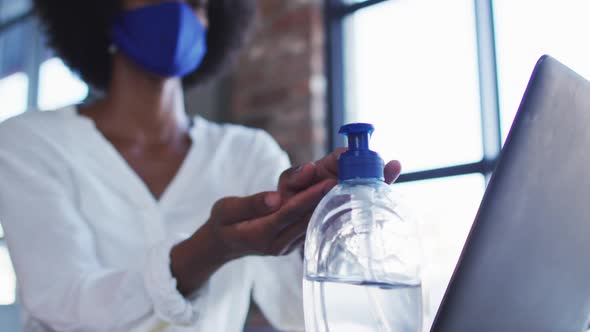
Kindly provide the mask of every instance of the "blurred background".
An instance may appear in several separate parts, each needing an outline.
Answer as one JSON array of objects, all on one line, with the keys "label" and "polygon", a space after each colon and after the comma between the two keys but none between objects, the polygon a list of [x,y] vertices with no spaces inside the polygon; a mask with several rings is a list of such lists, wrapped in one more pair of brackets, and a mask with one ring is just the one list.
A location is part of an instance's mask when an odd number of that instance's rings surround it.
[{"label": "blurred background", "polygon": [[[404,166],[404,173],[396,186],[404,196],[410,210],[420,223],[424,242],[425,313],[428,326],[440,302],[500,151],[536,60],[544,53],[552,55],[584,76],[590,79],[590,0],[384,0],[259,0],[257,31],[232,72],[212,83],[186,92],[187,110],[213,120],[244,124],[268,130],[289,154],[294,164],[314,160],[343,142],[335,133],[342,123],[359,121],[375,123],[376,129],[373,147],[386,159],[399,159]],[[44,36],[32,11],[30,0],[0,0],[0,121],[27,111],[49,111],[69,104],[82,102],[94,92],[62,63],[45,45]],[[0,239],[0,326],[3,331],[19,331],[15,278],[8,253]],[[272,331],[254,306],[246,331]]]}]

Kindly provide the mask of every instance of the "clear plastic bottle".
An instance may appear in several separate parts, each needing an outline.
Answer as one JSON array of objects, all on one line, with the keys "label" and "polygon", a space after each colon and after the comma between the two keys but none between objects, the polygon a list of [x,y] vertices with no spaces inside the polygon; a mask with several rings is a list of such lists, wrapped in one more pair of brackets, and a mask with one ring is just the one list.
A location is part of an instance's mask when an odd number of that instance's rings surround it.
[{"label": "clear plastic bottle", "polygon": [[352,124],[341,127],[340,133],[348,136],[349,150],[339,158],[339,183],[320,203],[314,213],[307,231],[303,285],[306,332],[420,332],[422,327],[422,301],[421,280],[419,275],[421,252],[417,226],[401,212],[396,195],[383,180],[383,162],[377,153],[369,150],[369,139],[373,131],[373,126],[369,124]]}]

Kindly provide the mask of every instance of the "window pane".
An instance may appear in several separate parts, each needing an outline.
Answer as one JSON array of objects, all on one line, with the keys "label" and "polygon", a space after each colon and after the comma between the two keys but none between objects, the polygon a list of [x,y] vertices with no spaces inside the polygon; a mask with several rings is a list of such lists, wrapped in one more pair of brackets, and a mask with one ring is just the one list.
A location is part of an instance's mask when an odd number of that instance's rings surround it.
[{"label": "window pane", "polygon": [[506,136],[518,107],[535,64],[539,57],[545,53],[553,56],[590,80],[590,45],[587,41],[590,35],[590,1],[586,0],[494,0],[494,8],[500,95],[501,118],[504,137]]},{"label": "window pane", "polygon": [[404,171],[418,170],[476,161],[482,159],[482,145],[473,0],[401,0],[389,1],[360,10],[346,20],[346,37],[347,89],[348,95],[346,120],[375,123],[377,130],[374,141],[374,149],[380,152],[385,159],[400,159],[404,164]]},{"label": "window pane", "polygon": [[31,51],[35,39],[30,37],[34,30],[33,22],[30,18],[26,20],[19,22],[6,28],[0,35],[0,45],[1,49],[0,64],[0,78],[3,78],[19,72],[26,72],[30,69],[29,66],[31,59]]},{"label": "window pane", "polygon": [[0,80],[0,99],[2,102],[2,106],[0,109],[0,122],[8,118],[19,114],[25,111],[27,107],[28,81],[27,75],[23,73],[15,73]]},{"label": "window pane", "polygon": [[7,305],[15,303],[16,279],[15,274],[12,265],[8,252],[5,246],[0,246],[0,305]]},{"label": "window pane", "polygon": [[88,89],[87,85],[71,72],[59,58],[52,58],[42,63],[40,69],[39,96],[38,105],[41,110],[52,110],[69,105],[78,103],[85,99],[88,94]]},{"label": "window pane", "polygon": [[485,189],[485,178],[479,174],[471,174],[469,175],[397,184],[393,187],[403,195],[403,202],[411,215],[415,216],[420,226],[424,251],[424,261],[423,276],[425,315],[425,327],[429,327],[439,306],[475,216]]}]

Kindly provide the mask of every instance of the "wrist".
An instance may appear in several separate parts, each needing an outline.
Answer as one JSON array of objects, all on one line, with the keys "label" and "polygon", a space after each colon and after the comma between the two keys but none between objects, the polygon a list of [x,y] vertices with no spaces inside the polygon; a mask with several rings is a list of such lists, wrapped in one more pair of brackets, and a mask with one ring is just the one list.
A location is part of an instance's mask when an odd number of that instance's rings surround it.
[{"label": "wrist", "polygon": [[188,295],[198,288],[200,284],[206,280],[212,274],[223,265],[229,261],[228,254],[223,246],[216,239],[214,235],[214,231],[209,224],[206,224],[189,238],[173,247],[170,253],[171,262],[170,267],[172,274],[177,281],[177,286],[180,292],[184,295]]},{"label": "wrist", "polygon": [[217,262],[222,265],[236,258],[237,258],[230,246],[225,243],[222,238],[219,231],[214,224],[207,222],[195,233],[193,235],[189,240],[200,244],[213,262]]},{"label": "wrist", "polygon": [[183,249],[191,253],[191,260],[190,265],[197,266],[196,264],[211,266],[220,266],[226,263],[230,260],[231,254],[228,248],[223,243],[217,233],[212,224],[206,223],[200,228],[189,238],[178,246],[184,246]]}]

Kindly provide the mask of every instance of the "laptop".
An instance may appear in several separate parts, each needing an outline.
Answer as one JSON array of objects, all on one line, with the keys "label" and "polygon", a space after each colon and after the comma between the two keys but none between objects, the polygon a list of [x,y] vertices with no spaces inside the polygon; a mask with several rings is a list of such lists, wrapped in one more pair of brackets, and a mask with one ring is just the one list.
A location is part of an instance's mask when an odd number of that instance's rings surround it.
[{"label": "laptop", "polygon": [[536,65],[496,168],[488,187],[450,283],[431,329],[432,332],[495,331],[501,332],[554,331],[559,332],[586,331],[590,318],[590,83],[550,56],[542,56]]}]

